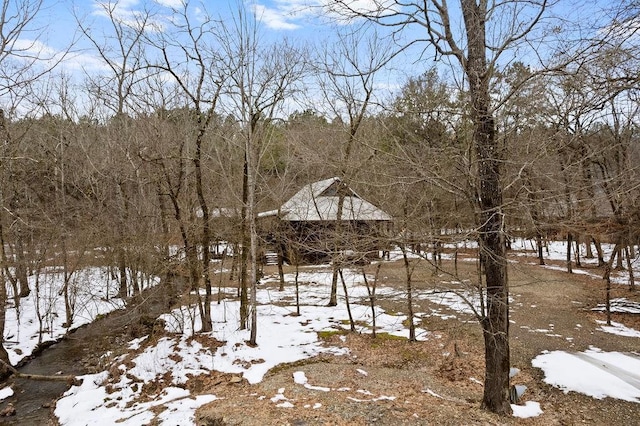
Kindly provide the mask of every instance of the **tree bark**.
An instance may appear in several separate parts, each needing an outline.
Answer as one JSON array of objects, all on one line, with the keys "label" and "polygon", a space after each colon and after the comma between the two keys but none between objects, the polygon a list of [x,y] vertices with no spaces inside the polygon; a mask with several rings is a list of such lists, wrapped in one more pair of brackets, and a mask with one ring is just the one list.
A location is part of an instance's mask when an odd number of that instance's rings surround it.
[{"label": "tree bark", "polygon": [[603,277],[605,281],[606,286],[605,288],[606,292],[605,296],[606,298],[605,302],[606,324],[611,327],[611,281],[610,277],[613,264],[615,258],[620,256],[620,238],[616,242],[610,258],[605,267],[605,273]]},{"label": "tree bark", "polygon": [[635,279],[633,270],[632,265],[630,252],[629,245],[625,246],[625,252],[627,267],[629,275],[629,287],[630,291],[635,291]]},{"label": "tree bark", "polygon": [[341,265],[340,252],[343,247],[342,240],[342,231],[343,233],[342,218],[343,209],[345,198],[345,191],[342,190],[345,184],[346,183],[342,182],[338,194],[338,200],[334,233],[334,241],[332,257],[332,265],[333,269],[332,282],[330,293],[330,300],[327,306],[337,306],[337,290],[338,276],[341,272]]},{"label": "tree bark", "polygon": [[16,276],[19,286],[19,296],[22,298],[29,296],[30,292],[30,289],[28,281],[28,274],[27,257],[25,253],[23,230],[19,228],[16,234],[16,248],[15,252],[16,262]]},{"label": "tree bark", "polygon": [[572,266],[572,247],[573,241],[572,234],[570,231],[567,235],[567,243],[566,258],[566,262],[567,272],[569,273],[573,273]]},{"label": "tree bark", "polygon": [[538,256],[540,266],[541,265],[545,265],[545,262],[543,254],[543,250],[542,237],[540,232],[538,231],[536,234],[536,241]]},{"label": "tree bark", "polygon": [[478,184],[477,203],[479,210],[479,242],[482,262],[486,280],[486,312],[481,321],[485,345],[485,361],[486,367],[482,407],[496,413],[505,415],[511,413],[509,390],[510,353],[509,344],[508,291],[506,255],[503,226],[504,220],[502,209],[503,197],[500,179],[501,175],[499,146],[495,134],[495,125],[490,106],[491,100],[489,90],[489,72],[486,60],[486,31],[487,4],[483,1],[478,4],[475,0],[461,0],[462,10],[467,35],[468,53],[465,69],[468,78],[471,101],[471,116],[473,123],[473,139],[478,162],[477,179]]},{"label": "tree bark", "polygon": [[407,251],[404,243],[401,247],[403,258],[403,262],[405,271],[407,298],[408,317],[409,323],[409,341],[413,342],[416,341],[413,304],[413,297],[412,274],[412,269],[407,255]]},{"label": "tree bark", "polygon": [[[5,366],[10,365],[9,355],[3,345],[4,341],[5,317],[7,296],[4,272],[4,267],[0,269],[0,278],[2,281],[2,285],[0,285],[0,361],[2,361],[2,366],[0,366],[0,380],[9,374],[9,369]],[[4,263],[5,256],[4,249],[4,242],[2,238],[0,238],[2,242],[0,249],[2,252],[2,256],[0,260]],[[0,235],[3,231],[2,225],[0,222]]]},{"label": "tree bark", "polygon": [[244,162],[242,198],[241,225],[240,230],[241,252],[239,278],[240,280],[240,329],[243,330],[247,328],[248,314],[248,298],[247,275],[247,270],[249,243],[247,236],[248,226],[247,227],[248,183],[248,153],[245,152]]},{"label": "tree bark", "polygon": [[205,296],[203,304],[202,332],[212,332],[211,303],[212,292],[211,288],[210,267],[210,244],[211,240],[210,221],[208,207],[204,194],[202,175],[201,159],[202,155],[202,146],[206,128],[210,121],[214,111],[210,109],[204,122],[202,122],[202,116],[198,118],[199,130],[196,139],[196,151],[193,160],[195,171],[197,196],[202,214],[202,232],[201,236],[202,254],[202,270],[205,288]]},{"label": "tree bark", "polygon": [[258,255],[258,240],[256,218],[256,200],[255,200],[258,160],[258,140],[256,136],[256,129],[254,123],[252,122],[251,132],[246,141],[247,161],[247,185],[248,189],[247,198],[247,214],[250,242],[250,278],[251,282],[250,293],[251,319],[249,344],[253,346],[257,346],[257,295],[258,273],[257,269]]}]

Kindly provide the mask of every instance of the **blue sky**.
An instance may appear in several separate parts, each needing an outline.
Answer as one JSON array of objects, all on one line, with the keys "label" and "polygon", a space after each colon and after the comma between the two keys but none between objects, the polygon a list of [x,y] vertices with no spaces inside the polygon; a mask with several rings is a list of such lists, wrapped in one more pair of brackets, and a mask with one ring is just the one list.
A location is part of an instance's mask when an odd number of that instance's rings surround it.
[{"label": "blue sky", "polygon": [[[245,2],[241,0],[203,0],[190,2],[190,9],[196,18],[206,9],[209,13],[227,19],[242,6],[260,21],[261,33],[266,41],[277,41],[284,38],[301,43],[310,43],[324,48],[336,41],[336,32],[359,29],[359,22],[349,24],[335,21],[335,15],[327,14],[323,8],[329,0],[260,0]],[[23,34],[23,45],[42,52],[45,57],[56,58],[58,53],[73,43],[72,53],[67,56],[61,69],[79,79],[86,73],[100,73],[106,67],[77,29],[77,18],[98,38],[104,33],[110,34],[109,21],[100,2],[93,0],[43,0],[43,6],[38,16],[37,29],[42,31],[36,45],[30,45],[36,31]],[[435,54],[430,50],[424,50],[427,43],[422,43],[397,58],[392,69],[384,72],[378,80],[378,87],[389,92],[397,91],[406,81],[408,77],[414,77],[441,62],[434,62]],[[114,14],[120,19],[131,20],[145,11],[151,11],[159,29],[165,28],[172,17],[172,8],[180,8],[183,0],[110,0],[109,4],[117,4]],[[553,11],[575,22],[592,17],[594,11],[603,0],[559,0]],[[413,39],[425,37],[424,29],[416,26],[407,31],[407,35]],[[352,0],[355,8],[368,8],[375,0]],[[379,40],[389,40],[390,29],[377,27]],[[524,49],[507,57],[507,61],[528,57]],[[445,63],[442,72],[451,72]],[[454,30],[462,25],[454,23]],[[18,2],[35,0],[14,0]],[[457,1],[449,1],[451,6]]]},{"label": "blue sky", "polygon": [[[43,0],[44,4],[38,15],[37,23],[33,26],[37,31],[24,33],[22,45],[33,51],[39,51],[42,57],[49,59],[48,63],[53,63],[65,49],[72,45],[71,50],[56,70],[71,76],[79,85],[87,74],[110,73],[104,63],[88,41],[78,29],[78,19],[99,41],[103,36],[112,37],[113,30],[109,17],[105,14],[104,3],[92,0]],[[258,20],[262,38],[266,43],[279,41],[285,38],[295,43],[312,45],[319,49],[329,46],[336,40],[337,31],[354,31],[361,23],[350,24],[338,23],[322,10],[324,0],[264,0],[242,3],[242,0],[206,0],[190,2],[189,10],[195,21],[202,16],[204,7],[211,15],[229,20],[242,7]],[[159,29],[167,28],[174,14],[171,8],[182,8],[181,0],[112,0],[107,4],[116,5],[113,14],[124,21],[132,21],[146,11],[151,13]],[[409,76],[414,76],[422,72],[430,63],[423,67],[401,65],[380,73],[376,85],[381,97],[398,90]],[[377,38],[384,40],[388,39],[382,30]],[[366,5],[371,0],[357,0],[359,5]],[[37,34],[39,38],[35,45],[32,40]],[[387,46],[381,50],[392,50]],[[309,104],[316,102],[312,99]]]},{"label": "blue sky", "polygon": [[[283,37],[297,40],[330,42],[335,31],[336,21],[322,8],[331,0],[261,0],[253,1],[233,0],[201,0],[189,2],[193,10],[198,9],[198,5],[202,5],[211,13],[226,16],[239,8],[241,3],[259,19],[267,37],[276,39]],[[44,36],[39,39],[47,48],[62,49],[78,36],[76,29],[76,16],[97,31],[108,23],[99,5],[106,2],[117,5],[117,16],[127,19],[145,10],[152,10],[159,21],[171,18],[171,8],[181,6],[183,0],[108,0],[104,1],[88,0],[43,0],[43,7],[38,16],[38,24],[46,30]],[[603,0],[560,0],[554,8],[557,13],[564,14],[569,19],[576,21],[592,16],[592,10],[600,4],[608,4]],[[352,0],[356,8],[368,8],[377,0]],[[77,60],[89,61],[90,52],[84,52],[88,57],[82,56]],[[417,28],[418,36],[424,36],[421,29]],[[83,47],[84,43],[80,39],[76,46]],[[385,30],[379,28],[380,34],[385,34]],[[18,2],[35,0],[15,0]],[[457,1],[449,1],[453,6]],[[26,34],[26,39],[33,34]]]},{"label": "blue sky", "polygon": [[[265,37],[271,39],[288,38],[300,41],[315,41],[328,39],[333,31],[329,20],[321,14],[321,0],[269,0],[254,2],[244,2],[244,7],[253,14],[261,23]],[[99,3],[107,3],[93,0],[44,0],[44,6],[39,15],[40,26],[49,28],[41,41],[49,47],[56,49],[63,49],[76,38],[76,51],[88,46],[82,40],[78,40],[76,17],[80,17],[85,24],[90,23],[92,30],[98,33],[102,27],[108,28],[108,19]],[[130,19],[146,10],[152,10],[159,23],[168,20],[172,14],[171,8],[181,8],[182,0],[107,0],[112,4],[116,4],[116,16],[125,19]],[[210,14],[228,17],[242,6],[242,0],[206,0],[189,2],[194,13],[200,9],[199,5],[203,5]],[[84,65],[91,65],[91,52],[73,55]]]},{"label": "blue sky", "polygon": [[[330,0],[258,0],[254,1],[232,0],[202,0],[189,2],[195,11],[201,3],[210,13],[226,16],[243,4],[247,10],[252,11],[261,22],[266,36],[274,39],[285,37],[296,40],[330,42],[335,31],[335,23],[323,8]],[[92,29],[98,30],[107,23],[97,0],[43,0],[44,5],[39,15],[39,22],[49,29],[41,41],[49,47],[61,50],[77,36],[75,15],[81,18],[84,23],[91,23]],[[144,10],[153,10],[158,20],[169,19],[172,7],[180,7],[183,0],[106,0],[113,4],[117,4],[117,16],[127,19]],[[575,21],[587,18],[598,3],[605,4],[604,0],[560,0],[553,10]],[[356,8],[368,8],[376,0],[352,0]],[[90,53],[84,52],[87,56],[82,56],[77,59],[90,62]],[[416,27],[417,36],[424,36],[423,31]],[[455,5],[457,1],[449,1],[450,5]],[[83,47],[81,40],[76,46]],[[378,29],[383,35],[386,30]]]}]

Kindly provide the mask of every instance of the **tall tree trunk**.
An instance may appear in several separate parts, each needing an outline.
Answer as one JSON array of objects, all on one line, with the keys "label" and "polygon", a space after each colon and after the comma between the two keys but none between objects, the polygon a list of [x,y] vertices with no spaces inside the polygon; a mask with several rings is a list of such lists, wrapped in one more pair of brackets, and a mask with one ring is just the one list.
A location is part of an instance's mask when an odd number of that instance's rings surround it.
[{"label": "tall tree trunk", "polygon": [[597,254],[598,258],[598,267],[601,267],[605,265],[604,255],[600,241],[594,238],[593,237],[593,242],[596,249]]},{"label": "tall tree trunk", "polygon": [[283,254],[282,249],[280,245],[278,245],[277,258],[277,263],[279,279],[280,286],[279,287],[279,291],[284,291],[285,287],[285,281],[283,265],[284,260],[283,259]]},{"label": "tall tree trunk", "polygon": [[66,238],[63,237],[62,243],[63,259],[63,275],[64,279],[63,290],[63,294],[65,306],[65,322],[62,327],[71,327],[73,320],[74,313],[73,304],[70,297],[69,291],[69,287],[71,279],[71,274],[69,270],[68,249],[66,242]]},{"label": "tall tree trunk", "polygon": [[247,214],[250,242],[250,279],[251,283],[250,294],[251,318],[249,345],[257,346],[257,294],[258,272],[257,268],[258,256],[258,242],[256,218],[256,203],[255,199],[258,161],[258,153],[257,138],[255,137],[256,129],[252,126],[251,133],[246,142],[247,160],[248,158],[247,171],[247,186],[248,190],[247,197]]},{"label": "tall tree trunk", "polygon": [[619,245],[616,260],[616,270],[624,270],[622,255],[622,247],[620,246]]},{"label": "tall tree trunk", "polygon": [[247,329],[248,315],[248,298],[247,275],[247,268],[250,246],[249,238],[247,238],[248,227],[247,224],[248,220],[247,216],[248,196],[248,153],[245,152],[243,179],[242,202],[240,235],[241,247],[240,270],[239,274],[240,288],[240,329]]},{"label": "tall tree trunk", "polygon": [[125,246],[127,237],[125,227],[124,225],[127,224],[129,213],[129,201],[127,197],[126,190],[123,182],[119,181],[115,183],[122,203],[122,213],[119,219],[119,228],[117,232],[118,237],[116,253],[118,267],[120,272],[118,297],[125,299],[128,295],[127,258],[127,251]]},{"label": "tall tree trunk", "polygon": [[477,175],[477,200],[479,212],[479,243],[486,280],[486,312],[481,322],[485,344],[485,364],[486,368],[482,406],[490,411],[502,414],[511,414],[509,387],[510,357],[509,340],[508,289],[506,254],[503,228],[504,218],[502,210],[503,194],[500,180],[501,174],[500,167],[501,161],[498,142],[496,138],[494,121],[490,106],[489,79],[489,72],[486,60],[486,46],[485,19],[488,13],[486,2],[477,3],[476,0],[461,0],[462,11],[466,29],[468,57],[465,66],[471,99],[471,115],[473,123],[473,138],[478,164]]},{"label": "tall tree trunk", "polygon": [[184,173],[184,165],[181,161],[179,170],[180,176],[178,180],[178,187],[175,189],[170,186],[170,180],[166,174],[165,177],[170,189],[169,196],[173,207],[174,217],[178,224],[184,248],[187,265],[189,272],[190,289],[195,292],[200,318],[204,318],[205,314],[199,290],[199,277],[197,252],[197,248],[192,242],[184,222],[182,210],[179,203],[178,196],[182,185]]},{"label": "tall tree trunk", "polygon": [[588,259],[593,259],[594,257],[591,242],[593,241],[592,240],[591,236],[586,235],[584,239],[585,245],[585,257]]},{"label": "tall tree trunk", "polygon": [[568,231],[567,238],[566,260],[567,273],[573,273],[572,266],[572,246],[573,242],[572,233]]},{"label": "tall tree trunk", "polygon": [[19,294],[21,298],[27,297],[30,293],[30,290],[28,280],[28,262],[25,250],[23,230],[19,228],[16,234],[16,248],[15,252],[16,264],[16,276],[19,287]]},{"label": "tall tree trunk", "polygon": [[161,264],[159,268],[162,272],[161,284],[165,287],[166,291],[167,302],[169,306],[175,301],[177,290],[177,285],[173,271],[165,265],[170,265],[170,260],[171,256],[169,243],[170,241],[169,227],[167,219],[167,209],[166,200],[162,193],[160,182],[156,182],[156,193],[158,201],[162,236],[161,247],[162,251]]},{"label": "tall tree trunk", "polygon": [[345,300],[345,304],[347,311],[349,319],[350,327],[350,331],[352,332],[356,332],[354,319],[352,314],[349,300],[348,289],[345,281],[343,275],[342,269],[339,269],[339,274],[343,289],[344,293]]},{"label": "tall tree trunk", "polygon": [[[376,314],[375,310],[376,294],[376,290],[379,273],[381,267],[381,263],[378,263],[373,284],[374,285],[370,285],[367,278],[366,273],[363,268],[362,270],[363,280],[364,280],[369,298],[370,305],[372,318],[372,337],[375,338],[376,336]],[[413,321],[411,316],[410,321],[412,325]]]},{"label": "tall tree trunk", "polygon": [[403,256],[403,262],[405,271],[407,298],[408,317],[409,323],[409,341],[413,342],[416,341],[415,328],[414,318],[413,301],[412,270],[407,254],[406,246],[402,243],[401,249]]},{"label": "tall tree trunk", "polygon": [[605,281],[606,286],[605,288],[606,292],[605,297],[606,297],[605,302],[606,324],[611,327],[611,281],[610,277],[612,269],[613,264],[616,257],[619,257],[620,253],[620,238],[618,238],[616,242],[610,258],[605,267],[605,273],[603,277]]},{"label": "tall tree trunk", "polygon": [[116,250],[116,254],[118,267],[119,271],[119,284],[118,297],[124,299],[128,296],[128,282],[127,278],[126,257],[126,252],[123,247],[118,246]]},{"label": "tall tree trunk", "polygon": [[342,216],[345,198],[345,193],[342,189],[342,186],[346,184],[343,182],[339,183],[341,187],[338,191],[338,200],[334,233],[334,240],[332,258],[332,266],[333,270],[332,283],[330,293],[330,300],[327,306],[337,306],[337,290],[338,276],[341,271],[342,263],[340,254],[343,244],[341,243],[343,239],[342,233],[343,231]]},{"label": "tall tree trunk", "polygon": [[629,283],[630,291],[635,291],[635,279],[633,270],[632,265],[630,252],[629,245],[625,246],[625,252],[627,267],[629,275]]},{"label": "tall tree trunk", "polygon": [[543,249],[542,236],[539,230],[536,234],[536,241],[538,256],[540,266],[541,265],[545,265],[545,262],[543,254]]},{"label": "tall tree trunk", "polygon": [[199,130],[196,140],[196,151],[193,160],[195,170],[196,184],[196,191],[202,215],[202,232],[201,236],[202,254],[202,271],[204,280],[205,294],[203,305],[202,331],[207,332],[212,331],[211,304],[212,293],[210,271],[210,247],[211,239],[210,220],[208,206],[204,195],[201,160],[202,156],[202,145],[206,129],[214,111],[210,109],[204,122],[202,122],[202,116],[198,116]]},{"label": "tall tree trunk", "polygon": [[[11,370],[6,365],[10,365],[8,353],[4,347],[4,334],[7,296],[6,285],[6,279],[13,282],[13,277],[11,277],[9,270],[9,264],[5,247],[4,229],[5,203],[4,185],[0,184],[0,284],[0,360],[5,362],[0,364],[0,380],[11,374]],[[3,141],[2,147],[3,149],[0,158],[0,172],[4,172],[6,168],[4,163],[7,159],[6,148],[10,141],[11,137],[7,124],[4,109],[0,107],[0,137]],[[19,305],[15,305],[17,311]],[[5,183],[3,179],[0,183]]]},{"label": "tall tree trunk", "polygon": [[[7,296],[5,281],[6,254],[5,250],[3,233],[2,218],[3,214],[0,211],[0,262],[2,262],[2,266],[0,269],[0,342],[0,360],[9,365],[10,363],[8,354],[3,345],[4,341],[5,319]],[[9,369],[4,364],[0,363],[0,380],[9,375],[10,373]],[[0,114],[0,120],[4,117]],[[0,108],[0,113],[3,112]]]},{"label": "tall tree trunk", "polygon": [[299,288],[299,258],[296,254],[295,261],[295,279],[294,277],[296,304],[296,311],[297,317],[301,315],[300,305]]}]

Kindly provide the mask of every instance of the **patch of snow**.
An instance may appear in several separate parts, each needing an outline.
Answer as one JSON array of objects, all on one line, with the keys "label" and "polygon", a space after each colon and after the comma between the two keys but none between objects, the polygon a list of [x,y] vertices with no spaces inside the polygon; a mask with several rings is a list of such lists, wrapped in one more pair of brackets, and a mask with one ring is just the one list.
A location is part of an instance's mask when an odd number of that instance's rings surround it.
[{"label": "patch of snow", "polygon": [[530,401],[526,401],[525,405],[521,405],[511,404],[511,407],[513,411],[513,416],[520,418],[526,418],[537,417],[543,413],[538,402]]},{"label": "patch of snow", "polygon": [[424,393],[426,393],[430,395],[435,397],[443,399],[441,398],[444,398],[430,389],[426,389],[421,391]]},{"label": "patch of snow", "polygon": [[[625,298],[616,298],[610,300],[610,311],[615,313],[619,313],[640,314],[640,303],[638,302],[631,301]],[[607,307],[603,304],[599,304],[599,305],[591,310],[594,311],[605,312]]]},{"label": "patch of snow", "polygon": [[304,372],[300,371],[297,371],[293,373],[294,383],[303,385],[307,383],[308,381],[306,376]]},{"label": "patch of snow", "polygon": [[[20,299],[19,312],[13,302],[13,295],[9,292],[5,315],[4,346],[8,353],[10,362],[14,365],[32,353],[39,343],[58,340],[70,331],[93,321],[98,317],[122,308],[126,305],[121,298],[116,297],[119,286],[118,278],[114,280],[107,268],[91,267],[75,271],[68,285],[72,296],[71,302],[75,307],[71,327],[64,327],[66,317],[65,304],[62,289],[64,285],[64,273],[57,268],[44,268],[39,274],[37,288],[35,275],[29,276],[29,285],[32,290],[29,296]],[[156,277],[146,277],[140,280],[147,287],[156,285],[160,280]]]},{"label": "patch of snow", "polygon": [[605,321],[596,320],[597,323],[601,325],[599,329],[605,332],[617,335],[628,337],[635,337],[640,338],[640,331],[627,327],[620,323],[615,322],[611,322],[611,326],[607,326]]},{"label": "patch of snow", "polygon": [[202,406],[217,399],[214,395],[200,395],[193,398],[185,398],[172,401],[166,404],[166,409],[158,415],[160,425],[184,425],[195,424],[195,411]]},{"label": "patch of snow", "polygon": [[1,389],[0,390],[0,401],[5,400],[5,399],[14,395],[14,392],[12,388],[8,386]]},{"label": "patch of snow", "polygon": [[395,396],[391,396],[381,395],[380,397],[369,399],[360,399],[352,397],[347,397],[347,399],[356,402],[369,402],[386,401],[384,400],[392,401],[396,399],[396,397]]},{"label": "patch of snow", "polygon": [[543,370],[545,374],[545,382],[561,389],[566,393],[573,391],[585,394],[597,399],[608,397],[640,403],[640,358],[636,355],[617,352],[604,352],[596,348],[591,348],[583,352],[571,353],[560,351],[554,351],[541,354],[532,360],[532,365]]},{"label": "patch of snow", "polygon": [[[239,302],[233,300],[236,288],[222,289],[229,298],[211,306],[214,331],[206,335],[221,342],[222,346],[209,349],[191,337],[202,325],[196,308],[185,306],[161,317],[165,322],[167,331],[176,334],[153,342],[143,338],[130,342],[130,349],[139,353],[120,358],[110,371],[117,371],[116,377],[111,377],[107,372],[86,376],[82,385],[73,387],[58,401],[55,411],[61,425],[82,424],[80,419],[99,418],[107,423],[140,424],[156,421],[161,424],[190,424],[197,407],[216,400],[214,395],[192,396],[183,386],[189,377],[214,371],[240,374],[250,383],[260,382],[267,371],[279,364],[298,361],[324,353],[348,355],[348,349],[339,346],[328,346],[317,337],[319,332],[349,330],[348,315],[343,300],[337,307],[326,307],[332,275],[330,267],[323,270],[316,267],[303,269],[297,280],[305,286],[300,295],[301,315],[296,315],[293,274],[287,274],[285,278],[288,283],[284,291],[277,291],[266,284],[279,281],[278,276],[267,276],[258,284],[258,347],[248,346],[249,330],[239,330]],[[352,304],[351,312],[359,332],[370,333],[374,315],[378,332],[409,337],[405,324],[408,316],[398,313],[391,315],[377,306],[373,313],[368,305],[368,294],[360,271],[343,270]],[[457,313],[473,313],[467,302],[479,307],[478,298],[461,286],[458,293],[415,292],[416,299],[426,300]],[[294,382],[311,390],[348,392],[350,388],[333,389],[310,385],[303,370],[293,373]],[[347,398],[356,402],[393,400],[397,397],[383,395],[377,396],[368,391],[361,389],[353,392],[364,395],[370,399]],[[404,292],[390,287],[379,286],[376,290],[377,295],[392,298],[404,298]],[[523,406],[514,406],[514,412],[529,417],[541,408],[534,402],[528,402]],[[282,408],[292,408],[295,401],[285,397],[283,388],[270,400]],[[142,394],[142,383],[167,380],[155,395]],[[563,361],[560,354],[549,353],[538,356],[533,362],[553,364],[556,357]],[[588,355],[592,360],[585,363],[590,366],[601,361],[597,358],[607,354],[591,348]],[[635,364],[626,377],[627,382],[637,376],[640,366]],[[637,402],[640,397],[627,389],[626,396]],[[558,368],[566,377],[571,369],[564,365]],[[446,316],[438,309],[432,309],[431,315]],[[419,336],[426,339],[427,331],[418,329]],[[605,360],[620,369],[620,361]],[[570,357],[569,365],[577,364],[574,354]],[[427,388],[423,392],[443,398]],[[553,332],[553,324],[550,328],[536,332]],[[366,376],[367,371],[356,369],[359,374]],[[578,369],[582,375],[587,369],[583,366]],[[315,403],[313,409],[319,408],[322,404]],[[597,376],[593,382],[603,382]],[[481,385],[481,380],[469,379]],[[340,340],[345,341],[347,337],[340,335]]]},{"label": "patch of snow", "polygon": [[297,384],[303,385],[306,389],[312,390],[316,390],[325,392],[329,392],[331,389],[327,387],[325,387],[310,385],[306,376],[304,372],[300,371],[297,371],[293,373],[294,382]]},{"label": "patch of snow", "polygon": [[278,391],[275,396],[270,399],[272,402],[276,402],[284,400],[289,400],[284,395],[285,388],[279,388]]}]

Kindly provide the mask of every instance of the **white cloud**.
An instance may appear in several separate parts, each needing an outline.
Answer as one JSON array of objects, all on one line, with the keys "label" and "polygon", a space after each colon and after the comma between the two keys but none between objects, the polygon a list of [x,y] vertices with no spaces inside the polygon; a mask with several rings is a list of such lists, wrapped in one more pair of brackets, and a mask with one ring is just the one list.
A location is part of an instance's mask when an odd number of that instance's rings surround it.
[{"label": "white cloud", "polygon": [[383,17],[391,15],[399,10],[400,6],[396,0],[343,0],[338,2],[327,0],[318,0],[318,5],[322,7],[325,16],[331,19],[344,22],[352,22],[353,20],[360,19],[357,15],[363,15]]},{"label": "white cloud", "polygon": [[161,13],[157,10],[153,11],[148,8],[138,0],[108,0],[106,1],[94,1],[92,15],[97,17],[116,21],[116,22],[132,29],[136,32],[143,29],[148,33],[160,33],[165,31],[167,24],[171,22],[174,15],[171,10],[181,8],[184,4],[183,0],[155,0],[155,3],[164,8]]},{"label": "white cloud", "polygon": [[94,55],[80,52],[73,52],[68,54],[62,62],[63,67],[70,70],[99,71],[109,69],[102,59]]},{"label": "white cloud", "polygon": [[176,9],[181,8],[185,5],[183,0],[156,0],[156,4],[157,3],[162,6],[169,8]]},{"label": "white cloud", "polygon": [[44,59],[55,58],[60,56],[59,52],[55,49],[37,40],[25,39],[18,39],[12,47],[12,50],[21,56],[25,55],[26,56],[35,57]]},{"label": "white cloud", "polygon": [[322,18],[338,23],[349,23],[358,19],[357,14],[362,14],[384,16],[397,11],[398,7],[396,0],[343,0],[338,2],[329,0],[274,0],[268,5],[255,3],[252,7],[257,18],[266,24],[269,28],[291,30],[300,28],[304,25],[295,22],[307,18]]},{"label": "white cloud", "polygon": [[266,25],[268,28],[284,30],[294,30],[300,28],[300,25],[290,22],[291,18],[289,13],[286,9],[278,8],[274,9],[258,4],[252,6],[253,12],[258,20]]},{"label": "white cloud", "polygon": [[[93,15],[111,20],[114,20],[127,26],[135,29],[139,29],[144,25],[146,31],[162,31],[163,27],[162,22],[157,19],[152,19],[148,12],[143,9],[135,8],[139,5],[139,0],[124,0],[114,1],[110,0],[108,1],[97,1],[93,3]],[[175,3],[175,1],[167,0],[161,0],[166,3]]]}]

